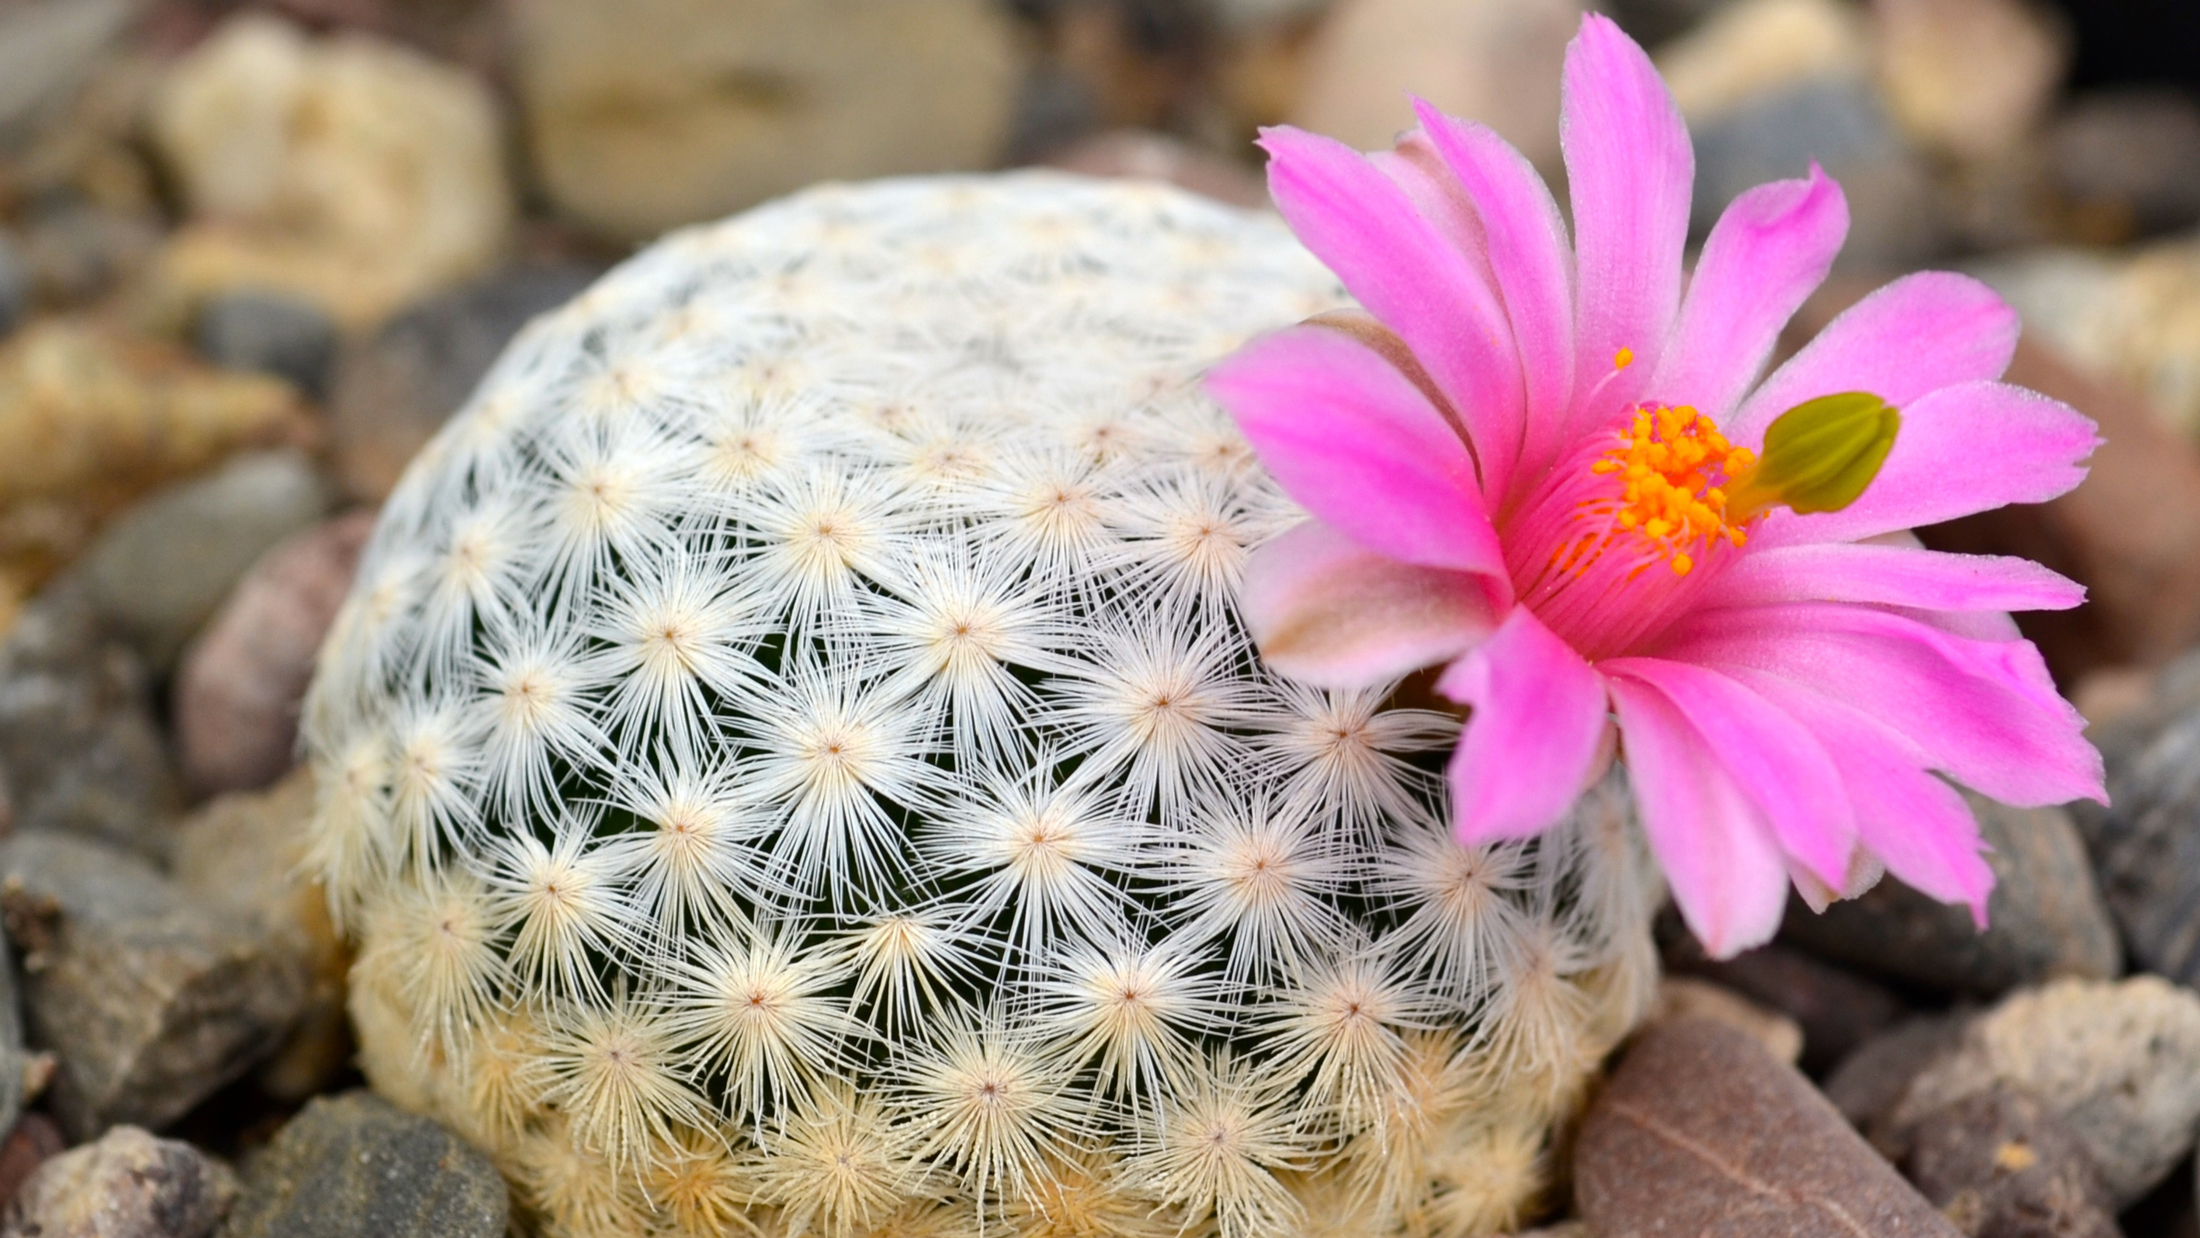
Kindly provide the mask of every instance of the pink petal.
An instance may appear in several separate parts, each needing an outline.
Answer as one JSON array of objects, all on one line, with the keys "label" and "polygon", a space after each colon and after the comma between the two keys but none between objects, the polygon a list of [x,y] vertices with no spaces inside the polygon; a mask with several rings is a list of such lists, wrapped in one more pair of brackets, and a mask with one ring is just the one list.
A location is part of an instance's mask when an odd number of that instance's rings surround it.
[{"label": "pink petal", "polygon": [[1698,604],[1711,607],[1809,601],[1857,602],[1939,610],[2056,610],[2073,608],[2085,600],[2083,587],[2029,560],[2013,557],[1952,554],[1914,548],[1865,544],[1821,543],[1750,549],[1705,586]]},{"label": "pink petal", "polygon": [[1631,407],[1658,363],[1678,306],[1694,164],[1692,149],[1681,115],[1645,53],[1605,16],[1588,14],[1569,48],[1563,76],[1561,142],[1570,184],[1577,253],[1576,399],[1610,374],[1618,351],[1631,349],[1637,360],[1600,395],[1600,406]]},{"label": "pink petal", "polygon": [[1405,341],[1461,417],[1477,451],[1486,493],[1499,494],[1517,450],[1524,411],[1518,363],[1502,308],[1467,257],[1415,209],[1410,196],[1366,158],[1338,142],[1288,127],[1264,129],[1260,144],[1270,153],[1269,180],[1272,198],[1300,241],[1332,270],[1361,304]]},{"label": "pink petal", "polygon": [[1407,377],[1367,346],[1338,331],[1302,326],[1257,339],[1210,371],[1205,385],[1233,415],[1261,462],[1296,502],[1364,547],[1409,563],[1505,577],[1502,549],[1475,485],[1473,460],[1457,432]]},{"label": "pink petal", "polygon": [[2085,478],[2084,460],[2100,442],[2094,423],[2063,403],[2024,388],[1996,382],[1975,381],[1942,388],[1901,409],[1902,423],[1879,475],[1856,501],[1843,510],[1802,516],[1776,510],[1759,529],[1760,544],[1772,546],[1811,542],[1848,541],[1923,526],[2015,503],[2037,503],[2067,492]]},{"label": "pink petal", "polygon": [[1608,721],[1603,679],[1583,658],[1552,633],[1525,607],[1515,607],[1491,638],[1446,669],[1436,690],[1475,708],[1448,768],[1454,808],[1454,829],[1466,844],[1532,836],[1559,820],[1577,798],[1591,774]]},{"label": "pink petal", "polygon": [[1949,784],[1919,768],[1898,736],[1856,709],[1775,675],[1743,670],[1739,677],[1818,736],[1840,770],[1855,810],[1860,841],[1899,879],[1937,900],[1968,904],[1982,929],[1995,875],[1981,854],[1983,846],[1975,816],[1966,802]]},{"label": "pink petal", "polygon": [[1771,421],[1791,408],[1819,396],[1854,391],[1870,392],[1903,410],[1928,393],[1953,384],[1998,378],[2010,364],[2019,331],[2018,316],[1987,286],[1969,277],[1945,272],[1925,272],[1904,277],[1879,288],[1841,314],[1752,394],[1726,430],[1729,439],[1755,447]]},{"label": "pink petal", "polygon": [[1498,288],[1518,346],[1529,411],[1523,438],[1523,474],[1534,477],[1567,439],[1564,412],[1571,397],[1574,374],[1572,273],[1565,224],[1548,189],[1527,159],[1486,126],[1448,117],[1422,99],[1414,102],[1427,141],[1478,208],[1494,286]]},{"label": "pink petal", "polygon": [[1842,190],[1813,163],[1808,180],[1773,181],[1742,194],[1727,207],[1708,238],[1688,289],[1674,337],[1648,390],[1660,402],[1694,407],[1723,425],[1761,371],[1788,320],[1825,277],[1845,237],[1850,219]]},{"label": "pink petal", "polygon": [[1737,673],[1746,668],[1774,673],[1815,691],[1835,694],[1905,738],[1916,764],[1938,769],[1992,797],[2022,807],[2104,797],[2101,755],[2083,738],[2083,719],[2058,695],[2036,650],[2027,640],[1972,640],[1911,618],[1871,607],[1830,603],[1799,603],[1705,611],[1690,617],[1662,642],[1657,655]]},{"label": "pink petal", "polygon": [[1784,859],[1761,812],[1734,782],[1694,728],[1659,692],[1642,684],[1614,678],[1608,685],[1618,716],[1624,756],[1648,843],[1666,876],[1683,918],[1712,957],[1725,958],[1770,939],[1780,923],[1789,884]]},{"label": "pink petal", "polygon": [[1856,839],[1855,817],[1834,762],[1806,729],[1734,679],[1703,667],[1651,658],[1619,658],[1599,663],[1606,675],[1637,681],[1661,693],[1707,743],[1711,760],[1721,764],[1764,813],[1783,851],[1829,887],[1841,888],[1848,877]]},{"label": "pink petal", "polygon": [[1487,252],[1488,242],[1483,222],[1475,202],[1456,176],[1448,169],[1427,136],[1416,130],[1400,136],[1393,150],[1370,152],[1364,157],[1404,192],[1420,216],[1445,237],[1451,248],[1464,256],[1483,287],[1496,287]]},{"label": "pink petal", "polygon": [[1483,579],[1471,575],[1405,564],[1360,547],[1320,521],[1307,521],[1262,545],[1250,556],[1240,597],[1242,613],[1264,661],[1280,675],[1318,686],[1349,689],[1384,682],[1408,672],[1456,658],[1487,636],[1496,623]]}]

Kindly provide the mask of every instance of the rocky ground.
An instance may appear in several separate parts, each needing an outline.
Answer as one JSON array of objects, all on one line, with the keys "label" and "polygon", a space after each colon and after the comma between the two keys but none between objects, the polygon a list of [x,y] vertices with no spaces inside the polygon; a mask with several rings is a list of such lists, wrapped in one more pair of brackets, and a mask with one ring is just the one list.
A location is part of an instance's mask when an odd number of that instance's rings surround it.
[{"label": "rocky ground", "polygon": [[[1407,123],[1404,87],[1491,122],[1555,175],[1558,58],[1581,13],[1576,0],[858,0],[834,8],[750,0],[276,0],[6,0],[0,7],[0,910],[0,1238],[258,1238],[282,1235],[491,1238],[509,1225],[504,1186],[479,1152],[362,1090],[343,1013],[347,949],[296,868],[314,789],[293,761],[298,702],[381,496],[523,321],[571,296],[635,242],[824,178],[1043,162],[1099,174],[1157,176],[1245,205],[1264,200],[1247,141],[1258,124],[1288,119],[1373,148]],[[1975,800],[2000,878],[1989,927],[1889,883],[1820,917],[1798,907],[1776,943],[1726,963],[1707,960],[1670,924],[1659,1016],[1624,1052],[1578,1133],[1548,1235],[1972,1235],[1976,1238],[2196,1238],[2194,1154],[2200,1094],[2200,658],[2200,305],[2200,95],[2144,80],[2200,39],[2169,7],[2090,0],[2066,15],[2010,0],[1616,0],[1608,7],[1657,53],[1697,137],[1700,233],[1736,191],[1819,160],[1846,186],[1857,222],[1839,277],[1804,311],[1793,344],[1883,276],[1927,264],[1973,270],[2021,308],[2029,328],[2012,378],[2079,405],[2108,435],[2089,482],[2058,502],[1923,531],[1936,547],[2030,554],[2088,585],[2090,606],[2027,624],[2108,754],[2113,806],[2019,810]]]}]

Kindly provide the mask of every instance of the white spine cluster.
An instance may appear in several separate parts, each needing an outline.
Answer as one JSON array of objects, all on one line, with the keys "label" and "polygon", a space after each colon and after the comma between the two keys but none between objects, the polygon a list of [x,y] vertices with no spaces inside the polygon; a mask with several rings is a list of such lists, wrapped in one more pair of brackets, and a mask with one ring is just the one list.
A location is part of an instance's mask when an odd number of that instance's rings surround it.
[{"label": "white spine cluster", "polygon": [[1231,602],[1247,550],[1298,518],[1197,383],[1202,369],[1250,336],[1339,304],[1341,292],[1276,223],[1162,189],[1035,174],[821,189],[660,243],[524,334],[392,497],[324,658],[307,719],[323,789],[317,856],[337,908],[363,940],[353,1000],[369,1073],[387,1093],[456,1123],[499,1157],[546,1234],[1097,1235],[1482,1234],[1534,1201],[1548,1132],[1643,1000],[1651,881],[1617,801],[1593,794],[1572,824],[1531,843],[1467,851],[1447,837],[1441,765],[1457,721],[1374,693],[1321,693],[1274,679],[1257,660]]}]

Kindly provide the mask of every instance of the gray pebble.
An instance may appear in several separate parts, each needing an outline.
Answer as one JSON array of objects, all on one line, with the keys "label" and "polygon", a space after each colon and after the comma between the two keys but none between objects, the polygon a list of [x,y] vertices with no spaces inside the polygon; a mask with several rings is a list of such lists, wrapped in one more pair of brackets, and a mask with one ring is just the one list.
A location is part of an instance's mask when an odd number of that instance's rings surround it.
[{"label": "gray pebble", "polygon": [[368,1091],[361,1090],[313,1100],[246,1167],[245,1189],[224,1238],[475,1238],[499,1238],[506,1233],[509,1205],[506,1185],[486,1156],[432,1120],[402,1112]]},{"label": "gray pebble", "polygon": [[325,399],[337,342],[337,326],[315,302],[284,293],[246,290],[220,294],[210,299],[199,311],[194,332],[195,347],[204,358],[223,368],[272,374],[287,380],[316,401]]}]

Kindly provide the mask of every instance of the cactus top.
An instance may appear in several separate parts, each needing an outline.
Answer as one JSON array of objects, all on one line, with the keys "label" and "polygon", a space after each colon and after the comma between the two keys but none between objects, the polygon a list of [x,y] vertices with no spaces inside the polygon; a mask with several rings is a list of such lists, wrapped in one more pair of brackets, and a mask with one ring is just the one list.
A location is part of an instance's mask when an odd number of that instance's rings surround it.
[{"label": "cactus top", "polygon": [[[1391,1220],[1449,1189],[1437,1168],[1377,1151],[1432,1122],[1481,1149],[1502,1128],[1531,1168],[1553,1106],[1633,1012],[1648,898],[1631,837],[1608,817],[1523,844],[1464,849],[1449,837],[1440,767],[1455,718],[1393,704],[1393,684],[1329,693],[1275,679],[1254,658],[1234,597],[1248,551],[1300,518],[1198,384],[1204,368],[1251,336],[1340,304],[1343,293],[1276,222],[1159,188],[1027,174],[824,188],[658,244],[523,333],[390,499],[322,663],[307,716],[323,797],[315,852],[338,908],[366,937],[361,992],[389,1004],[415,1044],[392,1051],[362,1014],[368,1060],[441,1053],[462,1080],[524,1024],[509,1105],[463,1089],[428,1100],[521,1170],[543,1139],[645,1184],[702,1147],[790,1227],[852,1235],[920,1205],[994,1216],[1056,1197],[1076,1173],[1107,1186],[1144,1228],[1280,1233],[1317,1207],[1306,1185],[1360,1152],[1350,1198]],[[1491,1208],[1457,1195],[1458,1233],[1502,1221],[1533,1187],[1525,1167]],[[570,1233],[602,1231],[590,1210],[542,1186],[534,1205]],[[645,1190],[637,1210],[678,1208]]]}]

